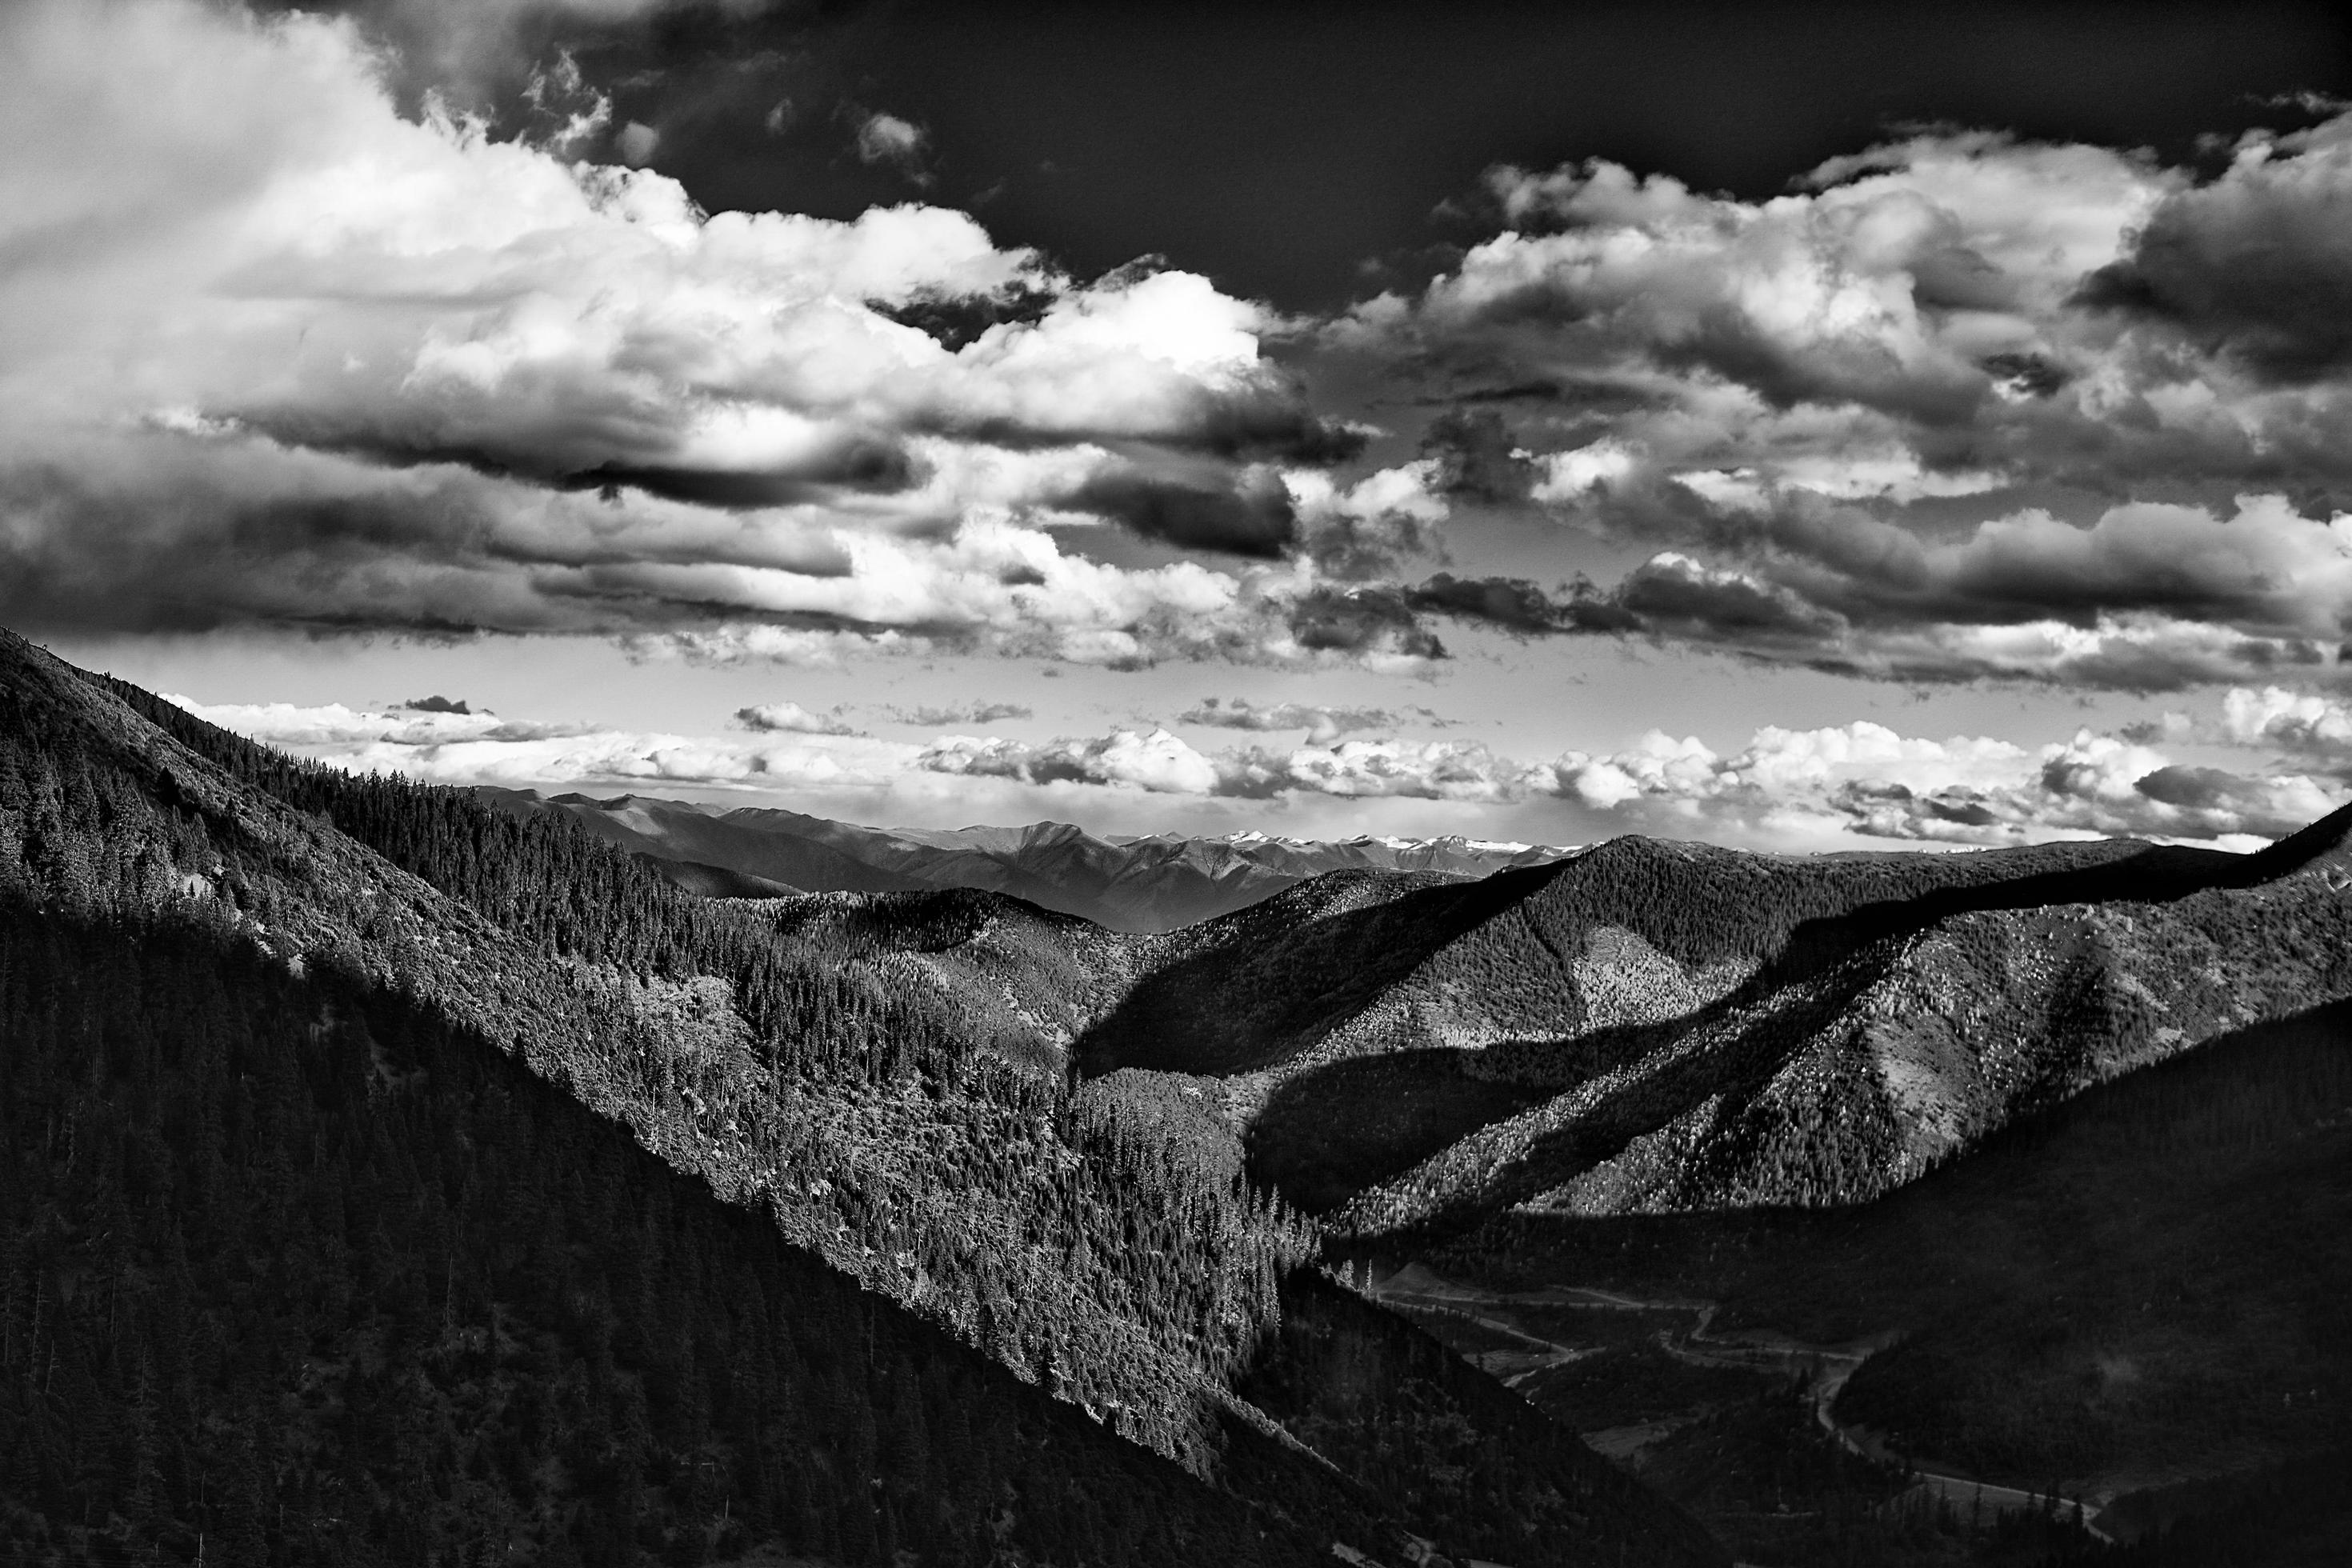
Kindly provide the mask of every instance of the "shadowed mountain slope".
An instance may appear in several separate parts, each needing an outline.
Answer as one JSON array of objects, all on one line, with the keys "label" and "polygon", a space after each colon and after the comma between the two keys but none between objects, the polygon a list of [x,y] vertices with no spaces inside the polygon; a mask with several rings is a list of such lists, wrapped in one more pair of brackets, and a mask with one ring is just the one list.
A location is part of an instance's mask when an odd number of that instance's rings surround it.
[{"label": "shadowed mountain slope", "polygon": [[[2011,1123],[1967,1153],[1877,1201],[1854,1206],[1591,1216],[1522,1209],[1496,1215],[1428,1257],[1445,1276],[1503,1292],[1570,1287],[1625,1300],[1713,1302],[1710,1345],[1879,1346],[1842,1383],[1833,1414],[1934,1468],[2038,1490],[2058,1481],[2116,1513],[2099,1521],[2111,1534],[2141,1537],[2174,1515],[2226,1510],[2317,1456],[2352,1452],[2352,1257],[2340,1243],[2352,1216],[2352,1002],[2244,1028]],[[2340,1551],[2352,1541],[2352,1511],[2339,1489],[2239,1521],[2245,1562],[2270,1562],[2288,1539],[2317,1530]],[[1605,1353],[1528,1378],[1519,1386],[1556,1414],[1593,1407],[1613,1357]],[[1683,1395],[1621,1353],[1617,1385],[1639,1403],[1597,1424],[1672,1415]],[[1568,1338],[1577,1315],[1554,1311]]]},{"label": "shadowed mountain slope", "polygon": [[[331,773],[241,742],[125,685],[86,677],[0,636],[0,899],[47,949],[26,948],[35,1018],[55,1018],[59,996],[143,996],[127,1029],[171,1029],[170,986],[147,991],[104,972],[120,950],[74,948],[84,930],[140,945],[177,941],[226,974],[283,974],[257,1002],[288,1025],[278,1065],[242,1073],[228,1156],[270,1173],[320,1160],[338,1132],[276,1102],[365,1060],[358,1083],[406,1091],[422,1069],[430,1136],[482,1150],[515,1129],[442,1121],[441,1087],[472,1082],[435,1051],[488,1054],[483,1072],[525,1074],[613,1138],[653,1153],[718,1214],[751,1216],[805,1271],[830,1266],[867,1292],[855,1299],[981,1379],[997,1378],[1141,1470],[1136,1496],[1201,1497],[1193,1539],[1254,1534],[1271,1561],[1341,1545],[1396,1563],[1423,1537],[1441,1551],[1525,1563],[1720,1561],[1686,1521],[1577,1448],[1524,1443],[1482,1424],[1490,1384],[1465,1366],[1435,1378],[1358,1327],[1342,1351],[1356,1386],[1386,1391],[1400,1422],[1370,1440],[1465,1478],[1407,1511],[1371,1488],[1349,1449],[1316,1453],[1291,1430],[1317,1378],[1288,1373],[1260,1405],[1234,1389],[1280,1366],[1283,1279],[1313,1248],[1299,1217],[1182,1145],[1153,1101],[1072,1092],[1060,1047],[1076,1023],[1039,1001],[1103,984],[1084,952],[1117,938],[990,894],[906,902],[857,895],[744,903],[691,897],[560,814],[510,815],[469,794]],[[635,1469],[548,1479],[531,1426],[516,1458],[469,1436],[420,1450],[372,1429],[336,1436],[345,1476],[422,1461],[445,1501],[450,1463],[526,1513],[582,1491],[638,1499],[614,1561],[636,1561],[648,1536],[677,1555],[708,1522],[705,1449],[692,1405]],[[445,1313],[493,1302],[457,1404],[488,1408],[505,1340],[572,1331],[511,1293],[483,1230],[432,1230],[412,1271],[437,1277]],[[105,1080],[84,1023],[50,1031],[68,1061],[37,1143],[50,1161],[102,1112],[136,1130],[186,1085]],[[1009,1560],[1020,1497],[933,1525],[893,1521],[927,1561]],[[1120,1482],[1109,1470],[1055,1494],[1055,1459],[1042,1457],[1036,1508],[1070,1512],[1074,1536],[1018,1549],[1034,1562],[1126,1560],[1117,1521],[1053,1499]],[[271,1410],[310,1387],[295,1340],[274,1338],[236,1399]],[[244,1259],[317,1236],[328,1298],[354,1233],[317,1222],[237,1246]],[[38,1497],[39,1531],[68,1527],[58,1496],[89,1510],[115,1480],[143,1497],[133,1463]],[[194,1201],[213,1169],[203,1137],[184,1146],[198,1174],[133,1182],[140,1203]],[[887,1562],[885,1544],[806,1536],[783,1514],[759,1518],[793,1548]],[[37,1317],[66,1291],[45,1264],[9,1274],[10,1300]],[[220,1286],[236,1311],[276,1300],[274,1278],[244,1262]],[[854,1457],[866,1422],[855,1387],[790,1419],[847,1422]],[[373,1355],[364,1323],[334,1319],[310,1356]],[[673,1363],[634,1363],[631,1400],[683,1396]],[[85,1233],[29,1210],[5,1257]],[[148,1418],[138,1365],[111,1364],[133,1436]],[[874,1470],[810,1460],[869,1513]],[[37,1436],[23,1426],[0,1467],[13,1500]],[[547,1203],[575,1205],[590,1188],[551,1171]],[[242,1405],[190,1418],[257,1431]],[[40,1032],[30,1027],[0,1035],[10,1061]],[[398,1046],[406,1017],[441,1044]],[[826,1342],[832,1363],[865,1353],[856,1340]],[[908,1429],[912,1416],[881,1412],[876,1432]],[[737,1279],[714,1295],[785,1289]],[[177,1133],[125,1132],[121,1150]],[[375,1045],[333,1031],[348,1016]],[[660,1507],[629,1488],[667,1487]]]},{"label": "shadowed mountain slope", "polygon": [[1,1295],[13,1327],[0,1367],[0,1540],[11,1561],[425,1563],[495,1551],[503,1561],[604,1563],[727,1559],[764,1544],[840,1563],[1116,1561],[1170,1563],[1328,1562],[1329,1539],[1383,1544],[1364,1503],[1336,1475],[1249,1428],[1229,1433],[1231,1461],[1283,1479],[1282,1510],[1256,1510],[1127,1442],[789,1244],[764,1215],[724,1204],[487,1040],[352,976],[295,976],[278,958],[199,927],[131,929],[16,908],[0,914]]}]

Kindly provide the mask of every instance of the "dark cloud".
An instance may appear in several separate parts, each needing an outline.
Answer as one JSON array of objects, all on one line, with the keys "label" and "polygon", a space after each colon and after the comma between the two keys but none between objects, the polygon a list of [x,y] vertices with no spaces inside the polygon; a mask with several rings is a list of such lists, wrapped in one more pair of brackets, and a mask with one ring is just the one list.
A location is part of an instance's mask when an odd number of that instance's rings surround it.
[{"label": "dark cloud", "polygon": [[1349,589],[1318,588],[1300,597],[1290,613],[1290,628],[1297,642],[1307,650],[1353,653],[1388,653],[1433,659],[1447,657],[1441,640],[1421,624],[1399,590],[1382,586]]},{"label": "dark cloud", "polygon": [[1794,594],[1737,571],[1712,568],[1685,556],[1659,556],[1633,570],[1608,596],[1612,605],[1638,618],[1646,630],[1673,633],[1703,640],[1737,642],[1744,646],[1817,645],[1831,639],[1836,629],[1832,618]]},{"label": "dark cloud", "polygon": [[473,711],[465,701],[449,700],[437,694],[420,699],[412,700],[400,705],[403,709],[415,711],[461,715],[468,715]]},{"label": "dark cloud", "polygon": [[838,708],[830,713],[814,712],[792,700],[782,701],[739,709],[733,716],[738,726],[755,732],[791,733],[843,737],[859,736],[863,733],[841,717]]},{"label": "dark cloud", "polygon": [[1422,439],[1421,450],[1438,461],[1438,477],[1433,488],[1444,494],[1500,506],[1526,501],[1540,472],[1520,451],[1520,446],[1507,422],[1492,407],[1448,408],[1432,422]]},{"label": "dark cloud", "polygon": [[838,492],[885,494],[904,491],[920,481],[921,468],[902,446],[887,438],[842,443],[815,462],[789,470],[727,470],[608,463],[555,479],[558,488],[609,491],[625,487],[667,499],[728,510],[750,510],[823,500]]},{"label": "dark cloud", "polygon": [[927,289],[902,301],[867,300],[866,308],[894,321],[920,330],[950,351],[961,351],[995,327],[1006,324],[1031,325],[1042,319],[1056,297],[1053,290],[1023,285],[997,292],[954,296]]},{"label": "dark cloud", "polygon": [[2243,793],[2247,782],[2235,774],[2214,768],[2174,764],[2157,769],[2137,780],[2134,787],[2143,795],[2163,804],[2197,810],[2227,805]]},{"label": "dark cloud", "polygon": [[1441,572],[1406,593],[1406,603],[1413,609],[1479,621],[1513,633],[1620,632],[1645,629],[1641,618],[1583,584],[1558,596],[1528,580],[1497,576],[1466,579]]},{"label": "dark cloud", "polygon": [[1979,367],[2000,385],[2029,396],[2045,398],[2053,395],[2074,378],[2069,371],[2042,354],[2021,352],[2006,352],[1990,355],[1979,362]]},{"label": "dark cloud", "polygon": [[2087,306],[2151,318],[2174,325],[2211,352],[2224,353],[2263,377],[2305,384],[2352,367],[2352,132],[2337,121],[2317,131],[2256,144],[2217,180],[2168,197],[2147,221],[2128,256],[2090,276],[2077,298]]},{"label": "dark cloud", "polygon": [[1144,536],[1190,549],[1208,550],[1264,559],[1277,559],[1295,542],[1297,519],[1288,492],[1271,472],[1240,473],[1192,464],[1172,472],[1155,472],[1130,464],[1098,474],[1064,500],[1064,505],[1112,518]]}]

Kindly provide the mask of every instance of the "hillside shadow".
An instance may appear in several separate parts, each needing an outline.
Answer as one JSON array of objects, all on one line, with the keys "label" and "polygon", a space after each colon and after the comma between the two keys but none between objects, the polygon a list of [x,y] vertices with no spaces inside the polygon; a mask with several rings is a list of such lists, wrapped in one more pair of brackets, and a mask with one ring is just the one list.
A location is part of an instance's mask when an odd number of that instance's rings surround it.
[{"label": "hillside shadow", "polygon": [[1505,870],[1475,882],[1420,889],[1374,905],[1284,924],[1286,893],[1211,923],[1203,943],[1147,976],[1083,1035],[1075,1050],[1081,1078],[1092,1079],[1126,1067],[1218,1076],[1264,1069],[1293,1058],[1433,953],[1549,885],[1571,861]]},{"label": "hillside shadow", "polygon": [[2171,903],[2210,890],[2248,888],[2285,876],[2342,844],[2352,828],[2352,808],[2347,806],[2251,855],[2153,844],[2101,863],[1976,884],[1943,886],[1913,897],[1863,904],[1843,914],[1801,921],[1742,993],[1748,994],[1814,977],[1874,942],[1912,935],[1940,921],[1967,913],[2089,903]]},{"label": "hillside shadow", "polygon": [[[1521,1092],[1491,1097],[1495,1113],[1455,1134],[1464,1137],[1594,1076],[1636,1060],[1675,1037],[1746,1011],[1790,985],[1832,975],[1874,948],[1892,958],[1894,943],[1946,919],[1968,913],[2093,903],[2169,904],[2206,891],[2252,887],[2288,875],[2342,845],[2352,829],[2352,808],[2346,808],[2253,855],[2147,845],[2108,861],[1975,885],[1944,886],[1907,899],[1879,900],[1801,922],[1755,974],[1732,992],[1679,1018],[1605,1027],[1550,1042],[1520,1042],[1487,1047],[1486,1058],[1508,1049],[1547,1049],[1541,1069],[1490,1075]],[[1734,1033],[1721,1047],[1664,1067],[1606,1098],[1568,1126],[1538,1136],[1465,1207],[1448,1201],[1414,1228],[1425,1244],[1601,1165],[1709,1095],[1738,1100],[1761,1087],[1875,977],[1879,965],[1863,963],[1797,1006],[1782,1008]],[[1268,1174],[1293,1168],[1319,1181],[1352,1168],[1347,1156],[1332,1152],[1348,1130],[1295,1116],[1253,1134],[1253,1157]],[[1317,1068],[1283,1088],[1271,1104],[1325,1105],[1335,1118],[1349,1097],[1334,1090],[1349,1063]],[[1444,1147],[1440,1142],[1358,1188],[1391,1179]],[[1275,1141],[1286,1136],[1305,1144],[1297,1154],[1276,1150]],[[1392,1144],[1377,1137],[1366,1168]],[[1377,1114],[1396,1121],[1402,1113],[1383,1107]]]},{"label": "hillside shadow", "polygon": [[1286,1080],[1276,1089],[1252,1124],[1247,1140],[1252,1178],[1280,1190],[1287,1200],[1311,1213],[1328,1212],[1362,1190],[1402,1173],[1470,1133],[1548,1099],[1551,1090],[1471,1076],[1465,1068],[1476,1051],[1431,1047],[1348,1058]]}]

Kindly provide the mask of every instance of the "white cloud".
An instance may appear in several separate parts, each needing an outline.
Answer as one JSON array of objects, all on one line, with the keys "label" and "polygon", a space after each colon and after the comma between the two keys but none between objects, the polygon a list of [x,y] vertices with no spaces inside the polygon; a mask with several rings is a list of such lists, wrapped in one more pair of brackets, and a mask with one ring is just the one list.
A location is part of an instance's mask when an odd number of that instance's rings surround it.
[{"label": "white cloud", "polygon": [[2066,837],[2130,835],[2211,844],[2286,833],[2343,804],[2352,793],[2297,773],[2250,777],[2173,763],[2164,752],[2143,743],[2084,729],[2068,741],[2032,750],[1990,737],[1916,738],[1864,721],[1807,731],[1766,727],[1735,755],[1720,755],[1694,737],[1678,740],[1654,730],[1627,752],[1605,755],[1570,753],[1555,764],[1559,790],[1594,809],[1629,815],[1633,822],[1719,833],[1813,824],[1821,832],[1988,847]]},{"label": "white cloud", "polygon": [[878,110],[866,116],[858,126],[855,143],[861,160],[868,163],[889,163],[909,169],[918,167],[929,146],[929,133],[909,121]]},{"label": "white cloud", "polygon": [[1087,741],[1061,740],[1037,746],[1003,738],[943,737],[923,751],[917,765],[938,773],[1015,779],[1029,784],[1086,783],[1179,795],[1215,794],[1220,778],[1214,763],[1164,728],[1149,731],[1125,730]]},{"label": "white cloud", "polygon": [[[1199,616],[1234,593],[1231,579],[1190,565],[1136,574],[1064,557],[1021,519],[1068,500],[1116,459],[1102,444],[1288,438],[1313,420],[1258,352],[1262,310],[1177,270],[1077,285],[958,212],[910,204],[838,221],[785,213],[698,213],[677,183],[650,171],[575,163],[441,112],[404,121],[352,25],[297,14],[265,22],[186,0],[36,0],[0,16],[0,244],[12,257],[0,295],[0,610],[22,624],[136,626],[247,621],[699,632],[726,609],[903,626],[1039,626],[1051,637],[1154,639],[1138,618]],[[1028,291],[1043,304],[955,349],[892,316],[904,306]],[[997,568],[1045,584],[983,582]]]},{"label": "white cloud", "polygon": [[657,129],[632,120],[623,127],[616,139],[617,147],[625,162],[634,167],[641,167],[650,163],[661,139]]},{"label": "white cloud", "polygon": [[2343,756],[2352,752],[2352,710],[2337,700],[2270,686],[2258,689],[2241,688],[2231,689],[2223,699],[2222,729],[2228,739],[2240,745],[2271,745],[2288,750]]}]

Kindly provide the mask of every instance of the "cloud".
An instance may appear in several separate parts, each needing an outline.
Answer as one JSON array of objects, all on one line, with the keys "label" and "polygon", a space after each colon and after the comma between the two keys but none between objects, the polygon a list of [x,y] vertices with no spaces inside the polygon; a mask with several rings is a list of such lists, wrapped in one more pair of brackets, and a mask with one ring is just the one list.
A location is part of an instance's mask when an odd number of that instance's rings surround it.
[{"label": "cloud", "polygon": [[1220,778],[1215,764],[1167,730],[1123,730],[1091,741],[1062,740],[1037,746],[1002,738],[946,737],[924,750],[918,765],[937,773],[1013,779],[1028,784],[1082,783],[1175,795],[1217,794]]},{"label": "cloud", "polygon": [[1423,450],[1434,458],[1438,470],[1434,488],[1443,493],[1493,504],[1505,504],[1528,500],[1545,472],[1521,447],[1501,415],[1492,408],[1454,408],[1444,410],[1429,426],[1423,437]]},{"label": "cloud", "polygon": [[[0,14],[0,614],[38,629],[131,629],[265,623],[439,631],[602,631],[710,650],[806,633],[995,637],[1115,659],[1168,647],[1273,649],[1290,637],[1281,562],[1288,489],[1267,458],[1349,447],[1259,351],[1265,312],[1181,270],[1134,268],[1080,283],[950,209],[901,205],[840,221],[785,213],[701,213],[669,178],[510,140],[436,107],[406,119],[356,26],[297,13],[264,22],[190,0],[36,2]],[[1088,508],[1172,535],[1216,539],[1271,565],[1260,584],[1185,563],[1134,573],[1062,553],[1041,525]],[[893,314],[959,302],[998,319],[955,344]],[[1188,641],[1158,628],[1205,616],[1213,629]]]},{"label": "cloud", "polygon": [[[816,721],[771,728],[745,720],[751,736],[703,737],[501,720],[492,715],[280,704],[180,705],[222,726],[349,768],[392,771],[439,782],[540,787],[663,784],[793,800],[804,808],[926,814],[962,822],[982,799],[1015,815],[1106,811],[1149,795],[1169,812],[1221,802],[1292,812],[1314,803],[1420,802],[1449,810],[1512,811],[1588,835],[1633,830],[1815,848],[1874,840],[1981,847],[2120,834],[2242,848],[2292,831],[2352,799],[2352,720],[2339,704],[2315,709],[2283,691],[2246,689],[2226,699],[2215,734],[2305,753],[2268,769],[2178,759],[2153,739],[2085,730],[2037,748],[1987,736],[1908,737],[1868,720],[1802,731],[1766,725],[1736,752],[1654,730],[1623,751],[1521,761],[1472,741],[1312,740],[1295,747],[1200,751],[1162,727],[1133,727],[1042,742],[952,733],[920,745],[851,734],[799,708],[772,716]],[[1273,728],[1283,709],[1244,707],[1247,729]]]},{"label": "cloud", "polygon": [[1717,533],[1718,564],[1687,550],[1661,551],[1605,588],[1582,579],[1551,591],[1526,579],[1436,574],[1400,596],[1405,610],[1477,622],[1514,634],[1615,633],[1719,648],[1752,659],[1910,682],[2021,679],[2146,692],[2287,674],[2332,680],[2342,667],[2342,630],[2352,624],[2352,517],[2305,518],[2279,496],[2246,496],[2228,513],[2203,507],[2137,502],[2111,507],[2085,527],[2032,508],[1987,521],[1958,535],[1927,540],[1861,510],[1780,501],[1727,521]]},{"label": "cloud", "polygon": [[877,111],[866,115],[859,122],[855,140],[859,159],[868,164],[889,163],[910,174],[918,171],[929,148],[929,132],[911,121],[886,112]]},{"label": "cloud", "polygon": [[1289,493],[1274,473],[1262,468],[1234,472],[1221,466],[1197,463],[1172,474],[1123,465],[1098,472],[1069,495],[1065,504],[1119,521],[1139,534],[1182,547],[1278,560],[1294,541],[1295,514]]},{"label": "cloud", "polygon": [[652,22],[667,14],[713,13],[744,18],[782,8],[782,0],[348,0],[335,8],[352,16],[371,37],[386,40],[391,62],[403,68],[404,89],[453,95],[470,105],[485,101],[495,90],[522,79],[558,41]]},{"label": "cloud", "polygon": [[784,700],[739,709],[733,718],[744,729],[761,732],[788,732],[816,735],[849,736],[863,733],[836,716],[813,712],[793,701]]},{"label": "cloud", "polygon": [[910,708],[891,707],[886,710],[896,722],[928,728],[939,728],[956,725],[985,725],[1009,719],[1025,720],[1034,717],[1034,710],[1026,705],[1009,702],[985,702],[975,700],[946,705],[920,705]]},{"label": "cloud", "polygon": [[1375,656],[1395,661],[1420,662],[1447,658],[1443,641],[1423,626],[1402,593],[1387,586],[1350,587],[1318,586],[1298,596],[1290,610],[1290,629],[1297,646],[1306,650],[1356,656]]},{"label": "cloud", "polygon": [[658,129],[633,121],[624,125],[615,139],[616,146],[624,162],[633,167],[641,167],[650,163],[661,139]]},{"label": "cloud", "polygon": [[1653,731],[1626,752],[1604,755],[1570,753],[1556,764],[1559,788],[1586,805],[1658,825],[1680,823],[1720,833],[1739,826],[1969,845],[2016,844],[2056,837],[2136,835],[2232,846],[2286,834],[2352,798],[2352,793],[2296,773],[2249,777],[2213,768],[2176,764],[2146,744],[2084,729],[2071,740],[2034,751],[1989,737],[1955,737],[1942,742],[1902,736],[1876,723],[1859,721],[1810,731],[1764,727],[1739,753],[1721,756],[1697,740]]},{"label": "cloud", "polygon": [[1424,436],[1438,495],[1546,510],[1652,556],[1612,588],[1549,589],[1520,578],[1438,575],[1409,597],[1410,607],[1517,631],[1624,631],[1875,678],[1958,679],[2015,677],[2157,689],[2302,669],[2326,679],[2351,617],[2343,518],[2352,507],[2352,115],[2304,132],[2250,135],[2218,178],[2133,153],[1953,130],[1922,133],[1824,163],[1789,195],[1755,203],[1712,195],[1601,161],[1489,173],[1485,198],[1498,229],[1413,297],[1389,293],[1358,306],[1315,335],[1330,375],[1404,377],[1442,408]]},{"label": "cloud", "polygon": [[1412,742],[1381,739],[1306,745],[1286,752],[1253,749],[1223,758],[1219,784],[1223,793],[1253,796],[1289,794],[1316,794],[1351,798],[1401,797],[1496,804],[1526,798],[1549,770],[1518,765],[1475,742]]},{"label": "cloud", "polygon": [[2089,271],[2118,258],[2131,231],[2178,179],[2102,148],[2031,146],[1981,134],[1926,135],[1823,167],[1804,192],[1755,205],[1696,194],[1675,180],[1596,160],[1540,174],[1506,166],[1489,174],[1488,191],[1507,226],[1432,285],[1408,321],[1426,342],[1445,352],[1502,355],[1521,381],[1531,372],[1563,386],[1655,375],[1706,378],[1743,387],[1769,408],[1852,402],[1908,421],[1964,422],[1992,395],[1985,357],[2041,348],[2041,324]]},{"label": "cloud", "polygon": [[1292,469],[1281,476],[1289,498],[1295,541],[1300,552],[1324,574],[1344,580],[1373,579],[1395,572],[1407,557],[1442,553],[1441,528],[1451,514],[1451,505],[1440,492],[1442,464],[1427,458],[1375,471],[1343,488],[1325,472]]},{"label": "cloud", "polygon": [[2172,325],[2209,352],[2223,353],[2266,380],[2305,384],[2352,369],[2352,123],[2337,108],[2337,117],[2310,131],[2280,137],[2259,132],[2243,139],[2227,170],[2211,183],[2171,192],[2139,227],[2127,253],[2085,279],[2084,302]]},{"label": "cloud", "polygon": [[1260,704],[1243,697],[1227,700],[1212,696],[1177,717],[1179,722],[1207,727],[1255,731],[1304,730],[1310,743],[1324,744],[1349,731],[1391,727],[1399,721],[1400,715],[1388,710],[1372,708],[1339,708],[1288,702]]},{"label": "cloud", "polygon": [[457,743],[534,744],[568,739],[585,732],[581,727],[506,721],[486,710],[468,710],[461,703],[437,708],[409,702],[389,712],[339,704],[303,706],[283,703],[205,705],[167,693],[164,700],[224,728],[278,745],[318,746],[376,743],[393,747],[430,749]]}]

